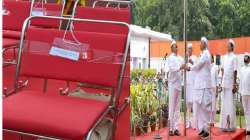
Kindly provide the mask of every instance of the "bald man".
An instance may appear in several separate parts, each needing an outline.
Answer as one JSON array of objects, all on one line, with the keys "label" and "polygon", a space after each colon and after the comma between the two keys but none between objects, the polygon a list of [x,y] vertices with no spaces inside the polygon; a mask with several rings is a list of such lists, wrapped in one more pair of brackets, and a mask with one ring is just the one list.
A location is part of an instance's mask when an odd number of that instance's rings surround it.
[{"label": "bald man", "polygon": [[234,97],[234,93],[236,93],[236,88],[237,68],[237,58],[235,54],[234,53],[235,43],[231,38],[228,42],[228,52],[224,57],[223,63],[222,66],[222,85],[221,85],[223,90],[221,94],[221,110],[220,123],[220,127],[222,130],[223,131],[235,131],[236,129],[236,113]]}]

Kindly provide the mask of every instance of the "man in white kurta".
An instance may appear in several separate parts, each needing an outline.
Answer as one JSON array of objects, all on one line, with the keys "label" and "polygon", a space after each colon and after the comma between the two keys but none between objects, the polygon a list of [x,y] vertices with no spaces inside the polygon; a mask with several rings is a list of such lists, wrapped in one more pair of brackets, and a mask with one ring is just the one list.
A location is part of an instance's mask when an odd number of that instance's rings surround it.
[{"label": "man in white kurta", "polygon": [[[193,120],[191,120],[191,112],[193,104],[193,97],[194,91],[193,86],[194,88],[194,83],[195,75],[196,75],[194,71],[187,71],[186,84],[186,105],[187,111],[186,109],[187,115],[186,128],[190,128],[192,123],[192,127],[195,128],[197,128],[197,118],[196,109],[193,108]],[[193,66],[196,62],[197,58],[196,56],[192,54],[193,50],[192,45],[190,42],[187,47],[188,48],[187,52],[188,58],[188,66]]]},{"label": "man in white kurta", "polygon": [[212,95],[211,90],[211,58],[210,54],[208,50],[208,42],[206,38],[202,36],[201,40],[201,44],[200,47],[201,51],[202,51],[200,56],[197,61],[197,63],[190,67],[185,68],[188,70],[195,71],[196,75],[196,77],[194,81],[194,88],[195,92],[193,97],[195,106],[197,107],[197,118],[198,124],[199,136],[201,136],[201,138],[208,138],[209,136],[208,127],[209,129],[209,124],[211,113],[211,107],[212,103],[211,98]]},{"label": "man in white kurta", "polygon": [[236,91],[236,87],[237,67],[237,58],[235,54],[234,53],[234,49],[235,45],[234,41],[230,39],[228,42],[228,53],[224,56],[224,60],[222,66],[222,89],[223,91],[221,93],[221,107],[220,126],[223,132],[224,131],[235,131],[236,129],[236,112],[235,105],[234,94]]},{"label": "man in white kurta", "polygon": [[176,135],[179,136],[180,134],[178,127],[179,123],[180,111],[180,107],[181,89],[182,75],[181,71],[182,67],[182,59],[177,54],[177,45],[175,41],[174,40],[171,44],[171,48],[172,54],[169,56],[168,61],[168,67],[169,71],[168,76],[169,97],[169,118],[170,124],[169,128],[170,130],[169,135],[172,136]]},{"label": "man in white kurta", "polygon": [[219,69],[217,65],[215,65],[214,60],[214,58],[212,54],[211,61],[211,75],[212,91],[212,105],[211,112],[212,110],[211,114],[212,112],[211,117],[212,117],[211,119],[212,123],[215,123],[216,113],[216,104],[217,98],[216,100],[217,95],[218,79],[219,73]]},{"label": "man in white kurta", "polygon": [[246,134],[249,135],[250,135],[250,56],[249,54],[245,54],[244,59],[244,65],[241,69],[240,74],[240,81],[239,92],[241,93],[242,97],[242,102],[244,110],[245,119],[246,123]]}]

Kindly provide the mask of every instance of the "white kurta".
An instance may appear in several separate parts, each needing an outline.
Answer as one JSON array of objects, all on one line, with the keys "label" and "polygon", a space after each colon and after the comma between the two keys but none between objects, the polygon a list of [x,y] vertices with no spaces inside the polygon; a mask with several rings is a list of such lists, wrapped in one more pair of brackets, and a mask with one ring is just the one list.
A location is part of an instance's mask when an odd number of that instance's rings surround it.
[{"label": "white kurta", "polygon": [[222,87],[224,88],[228,88],[232,89],[233,88],[234,80],[233,82],[234,78],[234,71],[238,70],[237,69],[237,58],[235,54],[233,53],[229,53],[224,56],[224,60],[222,64],[222,68],[224,69],[224,73],[222,79]]},{"label": "white kurta", "polygon": [[[191,112],[193,104],[193,100],[194,88],[194,80],[196,75],[194,71],[187,71],[186,84],[186,105],[187,111],[186,109],[187,115],[186,123],[187,121],[187,123],[186,127],[188,128],[192,123],[192,127],[194,128],[197,128],[194,119],[192,122],[191,117]],[[190,59],[194,62],[192,63],[194,64],[188,63],[188,67],[189,65],[190,67],[196,63],[197,59],[197,57],[193,55],[192,55],[188,58]]]},{"label": "white kurta", "polygon": [[242,97],[242,102],[244,110],[246,125],[247,132],[248,131],[250,131],[250,64],[248,65],[246,67],[246,65],[241,68],[240,75],[240,81],[239,92],[241,93]]},{"label": "white kurta", "polygon": [[168,63],[168,67],[169,71],[168,76],[169,97],[169,113],[170,127],[170,131],[173,131],[178,129],[180,113],[180,105],[181,89],[182,75],[180,69],[181,66],[183,62],[182,61],[181,57],[178,56],[174,54],[172,54],[169,56]]},{"label": "white kurta", "polygon": [[236,113],[235,104],[234,95],[232,92],[234,81],[234,71],[238,70],[237,69],[237,59],[234,53],[230,53],[225,55],[222,67],[224,69],[224,73],[222,79],[222,86],[223,90],[221,94],[221,111],[220,122],[220,126],[223,130],[230,131],[235,130],[236,128]]},{"label": "white kurta", "polygon": [[213,63],[212,65],[211,63],[211,75],[212,91],[212,109],[211,107],[212,115],[212,121],[215,122],[216,108],[216,88],[218,85],[218,66]]},{"label": "white kurta", "polygon": [[[193,90],[195,77],[196,75],[194,71],[188,71],[187,74],[186,80],[187,88],[186,92],[187,92],[186,94],[187,102],[191,102],[192,104],[193,100],[193,93],[194,95]],[[197,57],[193,55],[188,59],[191,59],[193,62],[195,64],[197,60]],[[191,67],[192,65],[191,63],[187,63],[189,64],[187,65]]]},{"label": "white kurta", "polygon": [[203,50],[196,64],[190,68],[193,72],[194,70],[196,74],[196,77],[194,81],[194,88],[195,92],[194,97],[194,110],[196,110],[194,116],[196,118],[197,122],[196,121],[199,131],[205,130],[207,132],[211,114],[210,112],[212,103],[211,98],[211,56],[208,50]]}]

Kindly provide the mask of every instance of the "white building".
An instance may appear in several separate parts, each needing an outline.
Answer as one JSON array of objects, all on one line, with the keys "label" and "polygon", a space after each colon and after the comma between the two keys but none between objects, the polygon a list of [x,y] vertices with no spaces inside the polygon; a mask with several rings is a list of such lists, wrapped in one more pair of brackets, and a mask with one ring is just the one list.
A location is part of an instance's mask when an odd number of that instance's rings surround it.
[{"label": "white building", "polygon": [[157,41],[172,41],[172,39],[171,35],[153,31],[147,28],[146,29],[139,26],[134,25],[130,25],[131,29],[131,35],[130,54],[131,61],[130,64],[130,69],[140,69],[149,68],[149,63],[151,68],[154,68],[159,69],[154,65],[158,65],[159,64],[155,64],[153,60],[152,62],[152,59],[150,63],[150,42]]}]

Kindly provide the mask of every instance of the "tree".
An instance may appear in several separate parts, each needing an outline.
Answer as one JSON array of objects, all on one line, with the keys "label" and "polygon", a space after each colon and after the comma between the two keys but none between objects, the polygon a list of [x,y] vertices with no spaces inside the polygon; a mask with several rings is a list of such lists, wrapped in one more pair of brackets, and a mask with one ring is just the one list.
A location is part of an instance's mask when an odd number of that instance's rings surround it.
[{"label": "tree", "polygon": [[[250,0],[188,0],[187,23],[187,34],[188,40],[195,40],[200,39],[201,36],[206,36],[210,39],[244,36],[250,35],[250,9],[249,11],[250,4]],[[135,24],[145,27],[146,26],[150,26],[154,30],[166,33],[170,33],[175,39],[179,40],[183,40],[183,0],[136,0],[136,5],[134,10],[136,15],[133,16],[136,17]]]}]

